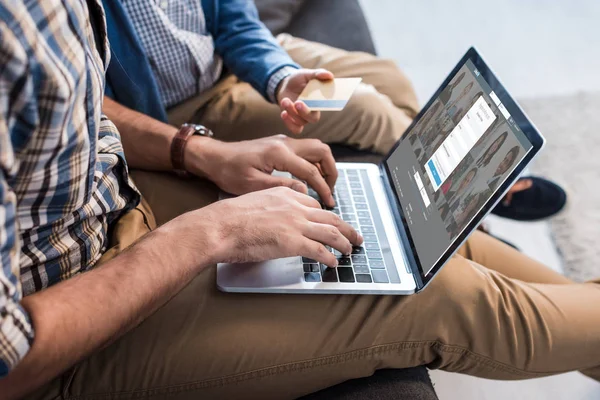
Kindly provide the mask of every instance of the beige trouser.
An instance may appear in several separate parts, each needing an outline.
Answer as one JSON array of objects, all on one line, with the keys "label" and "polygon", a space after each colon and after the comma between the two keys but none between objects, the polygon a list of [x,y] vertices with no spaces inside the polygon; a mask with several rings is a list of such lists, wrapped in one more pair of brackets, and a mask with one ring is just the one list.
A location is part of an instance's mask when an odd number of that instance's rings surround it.
[{"label": "beige trouser", "polygon": [[[461,250],[442,270],[422,293],[410,296],[332,295],[277,295],[221,293],[216,289],[214,267],[204,271],[173,299],[139,326],[107,348],[95,354],[44,389],[43,394],[31,398],[111,399],[158,398],[190,399],[291,399],[349,379],[367,376],[381,368],[402,368],[420,365],[495,379],[524,379],[577,370],[600,380],[600,285],[596,283],[576,284],[482,232],[475,232]],[[210,183],[201,180],[183,181],[169,174],[137,172],[135,178],[160,223],[187,210],[204,206],[217,199],[217,189]],[[153,220],[150,209],[142,206],[122,217],[113,233],[112,248],[103,261],[115,255],[147,231]]]},{"label": "beige trouser", "polygon": [[[327,143],[343,143],[363,149],[369,149],[383,154],[387,153],[405,131],[418,111],[418,103],[411,84],[392,61],[377,58],[367,53],[349,52],[282,34],[277,38],[296,63],[306,68],[327,68],[338,77],[363,77],[362,82],[343,111],[339,112],[323,112],[319,123],[307,125],[301,137],[318,138]],[[227,141],[257,138],[287,132],[281,119],[279,106],[269,103],[248,84],[240,81],[234,76],[229,76],[221,81],[212,89],[170,110],[169,119],[175,125],[191,121],[204,124],[215,132],[216,138]]]},{"label": "beige trouser", "polygon": [[[216,289],[214,267],[204,271],[173,299],[134,330],[103,350],[99,351],[31,398],[111,399],[158,398],[189,399],[291,399],[349,379],[366,376],[381,368],[402,368],[420,365],[495,379],[523,379],[579,370],[600,381],[600,282],[576,284],[500,242],[477,231],[421,294],[406,296],[224,294]],[[383,151],[400,135],[417,107],[409,84],[392,65],[363,54],[350,54],[315,44],[294,47],[295,41],[283,42],[294,58],[303,57],[303,66],[327,66],[339,76],[362,76],[384,96],[364,86],[344,112],[323,114],[323,123],[308,128],[306,133],[333,142],[346,142]],[[137,171],[133,176],[153,211],[144,204],[120,219],[112,233],[111,248],[102,261],[112,257],[154,227],[154,215],[159,225],[184,212],[207,205],[217,199],[216,186],[203,180],[184,181],[172,175]],[[265,135],[283,131],[276,109],[243,84],[222,82],[202,112],[204,123],[209,123],[220,135],[233,139],[243,126],[245,135]],[[171,111],[172,120],[179,124],[197,113],[189,103]],[[196,111],[202,99],[196,99]]]}]

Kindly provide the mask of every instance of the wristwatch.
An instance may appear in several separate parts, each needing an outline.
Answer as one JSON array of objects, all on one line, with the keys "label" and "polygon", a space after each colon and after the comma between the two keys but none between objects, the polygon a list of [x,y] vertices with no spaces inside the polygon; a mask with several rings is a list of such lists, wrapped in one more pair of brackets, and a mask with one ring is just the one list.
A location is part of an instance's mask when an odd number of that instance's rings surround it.
[{"label": "wristwatch", "polygon": [[171,143],[171,161],[175,172],[180,176],[185,177],[189,177],[190,175],[185,169],[184,159],[185,153],[185,148],[190,137],[196,135],[211,137],[213,136],[213,132],[209,129],[202,125],[187,123],[182,125]]}]

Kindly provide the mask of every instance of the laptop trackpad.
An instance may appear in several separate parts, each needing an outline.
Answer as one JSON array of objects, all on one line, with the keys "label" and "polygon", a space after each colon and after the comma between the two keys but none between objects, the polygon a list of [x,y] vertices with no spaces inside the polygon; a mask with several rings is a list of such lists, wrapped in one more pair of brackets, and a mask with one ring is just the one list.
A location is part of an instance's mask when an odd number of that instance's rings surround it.
[{"label": "laptop trackpad", "polygon": [[291,257],[256,263],[232,264],[218,264],[217,281],[218,286],[224,290],[235,290],[235,288],[260,288],[279,287],[298,284],[303,282],[303,273],[301,257]]}]

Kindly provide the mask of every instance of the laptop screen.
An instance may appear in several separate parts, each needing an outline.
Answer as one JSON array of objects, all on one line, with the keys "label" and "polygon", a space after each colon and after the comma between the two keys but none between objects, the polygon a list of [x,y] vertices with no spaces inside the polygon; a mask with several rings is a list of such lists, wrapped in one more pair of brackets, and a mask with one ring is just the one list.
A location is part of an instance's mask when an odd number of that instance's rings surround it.
[{"label": "laptop screen", "polygon": [[423,275],[427,275],[447,250],[476,216],[531,149],[532,145],[471,60],[467,60],[433,101],[386,160],[386,165],[404,216]]}]

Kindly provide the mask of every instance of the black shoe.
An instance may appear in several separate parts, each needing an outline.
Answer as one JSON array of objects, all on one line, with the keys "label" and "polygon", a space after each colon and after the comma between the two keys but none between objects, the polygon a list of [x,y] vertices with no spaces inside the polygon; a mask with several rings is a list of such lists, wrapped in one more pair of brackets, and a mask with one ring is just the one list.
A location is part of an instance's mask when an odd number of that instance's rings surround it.
[{"label": "black shoe", "polygon": [[567,196],[564,190],[554,183],[542,178],[534,177],[521,178],[532,180],[532,186],[528,189],[513,194],[510,204],[506,207],[501,201],[491,212],[497,216],[522,221],[533,221],[547,218],[556,214],[564,208],[567,200]]}]

